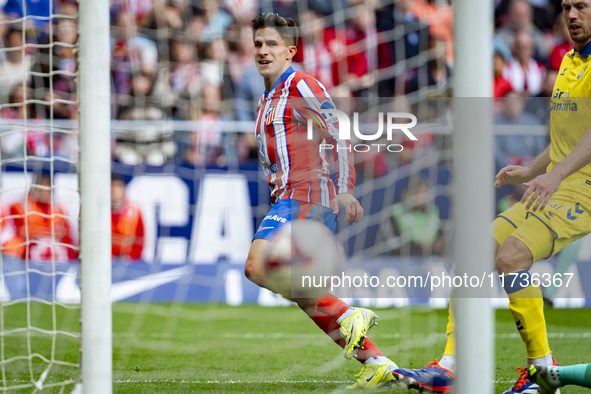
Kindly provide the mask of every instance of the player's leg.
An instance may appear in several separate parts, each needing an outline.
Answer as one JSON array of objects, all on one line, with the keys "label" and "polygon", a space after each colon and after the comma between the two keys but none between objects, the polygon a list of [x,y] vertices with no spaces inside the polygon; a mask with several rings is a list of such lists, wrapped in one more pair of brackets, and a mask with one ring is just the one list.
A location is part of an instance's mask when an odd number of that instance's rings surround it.
[{"label": "player's leg", "polygon": [[453,299],[450,300],[447,329],[446,327],[447,340],[443,355],[440,362],[436,360],[419,369],[412,369],[400,368],[395,371],[399,376],[400,382],[408,388],[413,388],[422,391],[440,393],[446,393],[451,391],[454,378],[455,378],[455,320],[453,310]]},{"label": "player's leg", "polygon": [[446,327],[446,331],[447,339],[445,348],[441,360],[439,361],[439,365],[444,368],[450,371],[455,373],[455,362],[456,364],[455,353],[456,348],[455,341],[455,316],[453,312],[454,303],[454,299],[451,297],[449,304],[448,318],[448,322]]},{"label": "player's leg", "polygon": [[591,388],[591,364],[582,364],[567,366],[540,366],[533,364],[528,368],[528,378],[539,385],[539,392],[543,394],[555,394],[558,388],[568,385],[576,385],[582,387]]},{"label": "player's leg", "polygon": [[[307,300],[301,299],[295,300],[303,311],[326,333],[338,344],[343,347],[345,358],[355,358],[365,365],[356,376],[356,382],[349,388],[372,388],[381,387],[395,380],[397,376],[391,373],[398,367],[395,363],[388,359],[366,335],[369,329],[376,325],[377,316],[373,311],[363,308],[354,308],[330,293],[326,293],[322,298]],[[291,217],[295,220],[315,220],[321,222],[334,232],[336,228],[336,216],[331,209],[316,205],[306,203],[292,202],[292,208]]]},{"label": "player's leg", "polygon": [[[361,384],[365,387],[378,387],[395,378],[391,372],[398,367],[384,355],[366,336],[367,331],[374,325],[377,317],[372,311],[362,308],[353,308],[338,298],[328,293],[324,297],[312,300],[297,299],[293,300],[315,323],[322,330],[335,342],[345,350],[345,354],[349,358],[354,357],[365,365],[357,377],[356,388]],[[268,213],[255,234],[245,265],[245,274],[249,280],[262,287],[274,291],[273,284],[266,282],[263,261],[263,254],[270,241],[271,233],[281,226],[290,222],[292,218],[315,219],[311,206],[300,207],[299,202],[288,200],[280,200]],[[320,219],[334,231],[336,223]],[[356,326],[356,330],[341,330],[342,326],[348,327],[350,325]],[[326,212],[321,216],[329,216]]]},{"label": "player's leg", "polygon": [[262,259],[263,253],[270,241],[262,238],[258,238],[253,240],[244,266],[245,276],[251,281],[261,287],[268,288],[264,280],[265,278],[265,274]]},{"label": "player's leg", "polygon": [[[554,274],[562,277],[574,263],[576,263],[580,249],[582,244],[582,240],[580,239],[571,243],[564,248],[557,256],[558,260]],[[545,289],[544,294],[545,298],[549,303],[553,303],[555,296],[559,289],[552,283],[550,283],[550,286]]]},{"label": "player's leg", "polygon": [[[551,366],[554,362],[548,342],[543,306],[542,292],[539,286],[534,286],[529,270],[533,263],[540,259],[549,257],[553,253],[555,235],[551,229],[535,215],[528,215],[525,211],[522,204],[517,204],[493,221],[493,235],[500,246],[497,252],[495,262],[498,273],[504,276],[504,288],[509,298],[509,307],[521,337],[526,346],[527,356],[527,366],[535,362],[541,365]],[[506,394],[535,392],[539,386],[526,378],[527,369],[518,368],[520,375],[513,387],[505,392]],[[526,220],[519,223],[521,215],[525,216]]]},{"label": "player's leg", "polygon": [[[543,365],[552,365],[551,351],[548,344],[543,307],[542,293],[540,287],[534,285],[529,270],[533,262],[551,255],[554,243],[554,235],[548,227],[536,217],[530,216],[523,224],[504,240],[497,238],[497,242],[501,244],[495,260],[498,273],[504,276],[504,287],[509,299],[509,307],[514,318],[518,330],[526,346],[527,351],[528,365],[535,361]],[[495,222],[505,220],[502,218],[497,218]]]},{"label": "player's leg", "polygon": [[[439,365],[444,368],[452,372],[455,372],[455,366],[456,362],[455,353],[456,348],[455,333],[455,316],[453,312],[454,304],[454,300],[452,297],[450,300],[448,314],[448,322],[446,327],[446,331],[447,339],[445,348],[441,360],[439,361]],[[496,257],[499,248],[499,244],[495,239],[494,244],[494,252]]]},{"label": "player's leg", "polygon": [[[451,390],[454,378],[456,360],[455,317],[453,310],[454,306],[454,301],[451,297],[449,306],[448,319],[448,323],[446,328],[447,340],[443,355],[439,362],[436,360],[422,368],[416,369],[399,369],[395,372],[401,374],[401,381],[408,387],[432,392],[445,393]],[[508,227],[502,224],[496,231],[502,231],[506,234],[505,239],[515,228],[507,222]],[[494,251],[496,256],[499,248],[499,243],[494,240]],[[495,231],[495,226],[493,226],[493,234]]]}]

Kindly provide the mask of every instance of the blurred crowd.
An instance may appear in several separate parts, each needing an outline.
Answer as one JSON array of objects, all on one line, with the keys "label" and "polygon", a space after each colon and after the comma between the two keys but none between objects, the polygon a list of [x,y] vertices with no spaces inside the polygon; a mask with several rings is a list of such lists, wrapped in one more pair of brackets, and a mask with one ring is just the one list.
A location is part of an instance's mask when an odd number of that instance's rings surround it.
[{"label": "blurred crowd", "polygon": [[[265,88],[253,60],[251,21],[259,12],[274,12],[294,18],[301,30],[294,67],[320,80],[337,102],[345,98],[358,111],[379,108],[371,104],[377,102],[387,111],[412,112],[424,120],[441,112],[436,98],[450,97],[453,72],[453,0],[111,0],[111,112],[114,120],[112,160],[132,165],[176,164],[215,167],[257,165],[258,155],[252,124],[256,116],[256,105]],[[58,156],[75,161],[78,153],[75,125],[78,116],[76,75],[77,71],[78,2],[73,0],[0,0],[0,153],[3,161],[30,155],[39,157]],[[574,47],[561,13],[561,0],[495,0],[494,50],[490,59],[494,70],[495,124],[544,127],[549,118],[548,103],[563,55]],[[417,141],[398,141],[405,149],[397,155],[380,152],[357,155],[358,179],[386,177],[393,167],[403,174],[414,174],[390,208],[382,229],[387,240],[406,233],[413,254],[441,253],[443,226],[433,180],[424,177],[424,169],[444,165],[449,158],[450,137],[427,132]],[[122,199],[113,203],[114,218],[139,218],[113,229],[114,255],[137,260],[141,253],[143,227],[138,210],[123,199],[123,181],[114,178],[113,192]],[[547,146],[547,136],[540,134],[501,135],[495,136],[495,159],[497,168],[510,164],[527,164]],[[18,224],[9,237],[5,249],[19,256],[31,253],[20,238]],[[40,178],[38,190],[31,192],[29,204],[43,212],[48,187]],[[64,226],[62,244],[67,255],[78,253]],[[29,222],[30,228],[39,228],[39,245],[45,245],[48,227]],[[432,230],[414,238],[411,222]],[[517,200],[521,191],[517,188],[502,192]],[[1,208],[18,217],[19,205]],[[424,102],[428,102],[426,115],[420,111]],[[37,254],[47,254],[47,250],[38,247]],[[414,170],[404,172],[404,166],[414,166]]]},{"label": "blurred crowd", "polygon": [[[250,21],[257,13],[271,11],[294,18],[301,28],[295,67],[321,81],[333,97],[379,97],[394,98],[405,96],[411,111],[418,102],[430,97],[449,97],[453,73],[453,21],[452,0],[369,0],[111,0],[111,47],[112,117],[124,121],[113,132],[113,159],[129,164],[147,164],[184,163],[192,165],[225,166],[230,163],[256,163],[256,142],[248,121],[254,121],[256,104],[265,88],[255,66]],[[77,2],[72,0],[0,0],[0,88],[1,118],[7,120],[37,119],[74,120],[78,117],[76,76],[77,60]],[[573,46],[561,15],[560,0],[496,0],[494,48],[494,97],[521,96],[549,96],[562,56]],[[78,153],[71,134],[26,127],[26,138],[22,138],[23,129],[5,126],[19,122],[2,122],[0,138],[3,158],[22,156],[26,154],[72,157]],[[25,9],[29,18],[21,19]],[[170,120],[195,122],[161,122]]]},{"label": "blurred crowd", "polygon": [[[56,201],[54,179],[52,172],[45,170],[34,173],[32,184],[26,194],[10,202],[0,201],[0,250],[3,256],[11,256],[16,259],[37,262],[48,262],[53,261],[63,262],[76,260],[79,254],[78,235],[73,227],[72,218],[68,216],[66,207]],[[112,173],[111,180],[111,240],[113,261],[138,262],[141,258],[144,246],[144,221],[142,211],[138,204],[129,200],[126,193],[126,184],[123,177]]]}]

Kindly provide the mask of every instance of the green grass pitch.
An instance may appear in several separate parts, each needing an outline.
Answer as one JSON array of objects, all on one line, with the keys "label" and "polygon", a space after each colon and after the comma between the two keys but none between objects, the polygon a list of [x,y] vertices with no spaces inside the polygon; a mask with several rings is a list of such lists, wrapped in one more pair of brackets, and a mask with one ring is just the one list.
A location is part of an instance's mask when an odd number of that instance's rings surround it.
[{"label": "green grass pitch", "polygon": [[[254,392],[259,393],[341,392],[353,379],[361,364],[343,359],[340,350],[296,307],[276,307],[205,305],[120,303],[113,305],[114,393]],[[0,348],[4,360],[32,353],[51,359],[53,349],[54,360],[77,363],[79,348],[78,339],[59,334],[54,342],[43,330],[78,330],[79,312],[57,307],[55,323],[51,317],[51,307],[33,303],[28,313],[26,305],[17,304],[3,307],[1,319],[5,333]],[[421,308],[378,309],[379,324],[369,335],[385,354],[403,367],[419,367],[440,356],[444,346],[447,311]],[[547,310],[546,315],[551,346],[559,362],[566,364],[591,362],[591,309]],[[497,310],[496,315],[496,393],[501,393],[512,385],[518,375],[514,368],[524,363],[525,351],[508,310]],[[1,391],[6,386],[25,385],[31,382],[31,373],[36,380],[47,365],[40,357],[2,363]],[[78,368],[53,364],[45,380],[43,392],[60,392],[60,388],[50,387],[53,382],[79,378]],[[42,330],[24,331],[9,331],[15,328],[27,326],[27,321]],[[562,393],[585,393],[586,389],[567,387]],[[35,389],[29,386],[14,392],[30,393]],[[67,386],[64,392],[70,392],[74,384]],[[477,364],[471,373],[479,373]]]}]

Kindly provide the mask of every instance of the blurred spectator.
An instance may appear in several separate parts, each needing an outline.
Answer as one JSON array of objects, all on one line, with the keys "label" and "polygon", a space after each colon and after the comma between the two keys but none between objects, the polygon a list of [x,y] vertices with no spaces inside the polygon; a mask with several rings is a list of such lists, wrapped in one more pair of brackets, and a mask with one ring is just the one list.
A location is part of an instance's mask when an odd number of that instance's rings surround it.
[{"label": "blurred spectator", "polygon": [[[547,140],[545,136],[537,135],[526,135],[516,132],[513,134],[495,136],[495,157],[496,167],[499,169],[508,165],[527,165],[540,153],[547,147]],[[502,113],[496,116],[494,120],[495,125],[530,126],[537,126],[542,125],[541,121],[533,115],[524,111],[525,103],[525,99],[515,92],[511,91],[506,93],[502,103]],[[529,130],[524,129],[525,133]]]},{"label": "blurred spectator", "polygon": [[543,33],[538,30],[533,23],[532,7],[527,0],[512,0],[509,6],[508,11],[506,24],[497,30],[498,36],[506,43],[509,48],[514,48],[517,34],[521,32],[528,33],[531,38],[534,52],[531,54],[538,60],[545,63],[548,59],[549,51],[547,43]]},{"label": "blurred spectator", "polygon": [[[0,201],[0,243],[2,246],[8,241],[14,238],[16,233],[15,234],[14,222],[12,218],[9,217],[10,213],[9,206],[2,201]],[[4,253],[4,250],[1,251]]]},{"label": "blurred spectator", "polygon": [[335,84],[346,83],[355,96],[367,96],[367,89],[375,83],[375,77],[374,73],[378,68],[378,49],[377,32],[375,24],[375,11],[369,4],[361,4],[354,7],[352,17],[347,23],[345,31],[346,41],[347,70],[343,73],[342,67],[332,68],[336,75],[332,77]]},{"label": "blurred spectator", "polygon": [[[259,12],[273,12],[283,16],[287,16],[291,17],[296,21],[296,25],[300,25],[300,20],[298,10],[298,0],[279,0],[261,1],[259,0]],[[326,0],[324,3],[328,3]]]},{"label": "blurred spectator", "polygon": [[493,57],[493,69],[494,73],[493,88],[493,94],[495,98],[501,98],[505,96],[505,94],[513,89],[509,81],[503,77],[503,71],[506,64],[506,59],[500,51],[495,51]]},{"label": "blurred spectator", "polygon": [[169,38],[172,33],[180,31],[190,22],[191,16],[191,9],[187,0],[161,0],[154,2],[151,12],[140,20],[149,28],[149,29],[155,31],[159,29],[169,32]]},{"label": "blurred spectator", "polygon": [[53,192],[52,178],[49,173],[43,172],[36,175],[36,180],[24,202],[14,203],[10,208],[10,214],[13,218],[16,234],[3,245],[4,253],[33,261],[64,261],[77,258],[78,252],[74,244],[69,220],[65,215],[65,210],[52,198]]},{"label": "blurred spectator", "polygon": [[407,92],[413,92],[418,90],[422,87],[433,88],[431,89],[437,88],[438,92],[443,93],[444,96],[449,88],[448,83],[447,82],[451,75],[451,70],[446,61],[446,56],[445,41],[443,38],[430,36],[429,41],[429,60],[426,68],[419,69],[416,75],[407,83]]},{"label": "blurred spectator", "polygon": [[248,67],[254,64],[254,46],[252,36],[252,30],[249,25],[245,26],[240,26],[237,24],[233,24],[228,31],[227,38],[229,47],[228,62],[230,75],[233,86],[238,84]]},{"label": "blurred spectator", "polygon": [[69,17],[76,18],[78,13],[78,2],[75,0],[61,0],[58,4],[57,13],[61,15],[64,15]]},{"label": "blurred spectator", "polygon": [[[256,117],[256,109],[259,100],[265,91],[264,82],[260,75],[254,62],[246,68],[241,79],[236,86],[235,97],[235,112],[236,120],[241,121],[254,121]],[[248,131],[252,132],[252,130],[244,130]]]},{"label": "blurred spectator", "polygon": [[258,164],[259,159],[258,148],[256,137],[254,133],[243,133],[238,135],[236,144],[237,150],[238,160],[240,164]]},{"label": "blurred spectator", "polygon": [[195,47],[189,42],[183,39],[175,39],[171,41],[171,56],[170,79],[170,85],[174,99],[173,111],[175,118],[185,120],[189,118],[189,112],[190,104],[194,98],[198,95],[201,83],[199,65],[195,60]]},{"label": "blurred spectator", "polygon": [[31,70],[33,63],[33,57],[27,53],[24,47],[23,31],[15,29],[10,29],[5,37],[6,47],[4,51],[4,59],[0,59],[0,102],[6,103],[9,95],[13,88],[18,85],[22,86],[24,82],[28,85],[31,81]]},{"label": "blurred spectator", "polygon": [[[234,97],[235,119],[239,121],[254,121],[256,116],[256,109],[258,101],[265,91],[264,83],[253,60],[254,56],[254,47],[251,27],[239,27],[236,25],[239,30],[239,40],[235,45],[234,51],[230,54],[229,63],[232,82],[235,87],[234,92]],[[251,133],[253,130],[243,130]]]},{"label": "blurred spectator", "polygon": [[[76,22],[71,19],[60,19],[54,29],[55,35],[53,40],[48,39],[45,43],[47,46],[40,49],[37,55],[38,60],[35,66],[38,67],[40,72],[48,77],[43,78],[43,83],[36,84],[36,86],[42,86],[45,90],[44,96],[45,100],[52,103],[53,110],[52,114],[54,119],[77,119],[78,114],[76,102],[77,87],[76,76],[77,67],[76,46],[78,36]],[[48,106],[44,117],[49,118],[51,113]],[[50,45],[52,41],[55,45]]]},{"label": "blurred spectator", "polygon": [[56,1],[52,0],[38,1],[40,0],[7,0],[4,6],[4,13],[11,18],[21,18],[25,16],[29,17],[27,20],[28,25],[27,30],[38,35],[39,40],[42,40],[49,33],[48,22],[57,8]]},{"label": "blurred spectator", "polygon": [[535,96],[541,92],[545,73],[545,67],[533,58],[533,43],[530,34],[524,31],[519,31],[515,36],[513,51],[514,59],[509,61],[506,65],[503,71],[503,77],[510,82],[514,90],[518,93],[522,93],[529,96]]},{"label": "blurred spectator", "polygon": [[[12,129],[7,130],[11,132],[2,139],[2,151],[9,157],[23,157],[23,143],[26,144],[26,154],[42,157],[48,157],[50,153],[51,136],[49,132],[41,127],[36,127],[36,125],[16,122]],[[25,88],[21,85],[15,85],[9,97],[10,106],[2,108],[1,118],[7,120],[41,119],[32,103],[33,96],[29,87]]]},{"label": "blurred spectator", "polygon": [[429,26],[429,32],[431,36],[440,37],[443,39],[446,45],[446,56],[445,54],[446,61],[449,65],[453,64],[453,10],[451,5],[444,2],[435,2],[428,0],[415,0],[412,6],[412,13],[418,17],[421,21]]},{"label": "blurred spectator", "polygon": [[571,38],[563,13],[557,15],[554,26],[554,32],[556,39],[556,44],[550,53],[549,62],[550,69],[559,71],[562,60],[566,53],[573,49],[574,43]]},{"label": "blurred spectator", "polygon": [[300,42],[301,46],[296,54],[295,62],[301,63],[302,71],[306,74],[315,78],[321,82],[327,89],[331,89],[333,85],[333,61],[331,53],[326,45],[325,38],[334,35],[334,29],[326,29],[324,18],[313,9],[309,9],[308,11],[302,14],[302,20],[306,20],[306,28],[300,31],[301,38]]},{"label": "blurred spectator", "polygon": [[195,130],[193,143],[191,147],[186,150],[185,155],[185,161],[193,165],[199,166],[206,165],[225,166],[226,160],[223,148],[221,107],[222,105],[220,88],[216,85],[208,83],[202,86],[201,97],[200,113],[196,114],[195,120],[199,121],[199,128]]},{"label": "blurred spectator", "polygon": [[230,12],[232,17],[236,21],[239,26],[246,26],[250,29],[250,23],[253,18],[257,15],[258,9],[257,11],[259,0],[224,0],[223,3],[225,8]]},{"label": "blurred spectator", "polygon": [[[111,44],[111,63],[113,83],[115,92],[119,97],[129,95],[131,91],[132,75],[143,73],[149,77],[156,75],[158,60],[158,54],[156,44],[151,40],[143,36],[138,34],[135,18],[131,13],[122,10],[116,17],[112,31]],[[118,97],[118,101],[122,99]]]},{"label": "blurred spectator", "polygon": [[220,89],[223,99],[225,100],[233,98],[234,94],[233,84],[229,74],[230,68],[228,62],[228,44],[223,38],[216,38],[209,42],[206,46],[202,57],[203,59],[200,64],[200,70],[202,82],[217,85]]},{"label": "blurred spectator", "polygon": [[113,258],[128,260],[140,260],[144,245],[144,226],[142,212],[139,206],[126,198],[126,186],[124,180],[120,176],[113,174],[111,178],[111,222],[112,244],[112,254]]},{"label": "blurred spectator", "polygon": [[129,13],[133,15],[138,25],[144,25],[146,24],[152,10],[154,2],[158,3],[158,1],[150,0],[110,0],[111,10],[111,14],[116,14],[122,11]]},{"label": "blurred spectator", "polygon": [[558,75],[558,71],[552,70],[548,70],[545,77],[542,90],[538,95],[527,100],[525,108],[525,111],[530,113],[537,117],[542,124],[549,124],[550,114],[550,108],[551,98],[555,82]]},{"label": "blurred spectator", "polygon": [[397,247],[393,252],[396,254],[426,256],[441,255],[443,248],[442,229],[439,209],[434,201],[434,193],[427,180],[422,177],[410,178],[410,180],[404,192],[402,201],[387,208],[385,219],[381,226],[386,239],[390,236],[399,241]]},{"label": "blurred spectator", "polygon": [[173,140],[173,133],[171,129],[164,129],[163,123],[149,123],[156,121],[162,121],[168,118],[166,113],[161,104],[161,97],[153,94],[156,83],[156,76],[146,73],[133,75],[131,97],[127,104],[121,107],[118,118],[122,120],[139,121],[144,121],[142,130],[121,130],[116,133],[116,144],[114,152],[115,158],[123,163],[131,165],[145,164],[156,165],[162,165],[171,160],[175,152],[175,146]]},{"label": "blurred spectator", "polygon": [[[531,7],[533,23],[540,31],[546,31],[552,28],[553,17],[561,8],[561,0],[528,0]],[[513,0],[495,0],[495,20],[498,26],[506,24],[507,15],[508,9],[512,1]]]},{"label": "blurred spectator", "polygon": [[[1,6],[2,0],[0,0],[0,46],[3,48],[7,47],[6,42],[7,34],[10,29],[10,27],[9,22],[8,24],[9,18],[2,12],[2,8]],[[0,53],[0,61],[5,59],[5,55],[4,53]]]},{"label": "blurred spectator", "polygon": [[[223,38],[226,32],[226,31],[232,22],[232,18],[229,13],[220,6],[220,2],[217,0],[202,0],[199,7],[204,18],[205,26],[202,33],[201,42],[208,43],[215,39]],[[291,15],[289,14],[280,14],[283,15]]]},{"label": "blurred spectator", "polygon": [[[403,36],[397,39],[393,39],[388,42],[390,49],[390,54],[387,61],[390,65],[414,58],[419,54],[427,50],[429,43],[429,26],[425,24],[412,12],[416,0],[401,0],[396,2],[393,6],[389,5],[382,8],[377,12],[377,24],[378,30],[388,32],[397,28],[403,32]],[[420,65],[422,67],[426,65],[416,62],[409,62],[408,66],[404,68],[404,74],[401,79],[401,84],[396,80],[395,91],[393,87],[388,88],[388,83],[381,85],[380,92],[381,96],[390,96],[403,94],[407,82],[416,76]],[[392,80],[389,84],[393,85]],[[382,57],[387,56],[384,53]],[[398,86],[402,86],[401,90]]]}]

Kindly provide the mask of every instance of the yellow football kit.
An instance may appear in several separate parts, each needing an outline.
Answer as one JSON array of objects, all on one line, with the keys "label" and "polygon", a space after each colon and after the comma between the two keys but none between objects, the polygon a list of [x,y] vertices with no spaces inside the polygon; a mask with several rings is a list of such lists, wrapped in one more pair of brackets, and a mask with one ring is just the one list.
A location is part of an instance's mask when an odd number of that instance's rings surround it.
[{"label": "yellow football kit", "polygon": [[[523,242],[532,253],[533,262],[553,255],[570,243],[591,232],[591,164],[587,164],[583,168],[564,179],[544,210],[527,211],[524,204],[518,203],[499,215],[494,221],[492,227],[493,236],[501,246],[509,236],[515,237]],[[572,151],[579,140],[591,127],[591,54],[591,42],[579,52],[572,50],[563,59],[551,99],[550,134],[551,138],[549,171]],[[542,293],[540,287],[530,286],[505,287],[509,300],[509,307],[520,334],[526,346],[528,359],[546,357],[551,353],[548,343],[543,306]],[[448,340],[444,355],[455,355],[455,321],[450,305],[450,314],[447,328]],[[520,275],[530,275],[528,270],[519,271]]]},{"label": "yellow football kit", "polygon": [[[534,262],[540,259],[547,258],[558,252],[568,244],[591,232],[591,163],[566,178],[552,197],[544,210],[534,212],[525,210],[525,204],[518,203],[500,215],[493,223],[493,235],[500,245],[510,235],[522,241],[532,253]],[[551,101],[550,132],[551,139],[550,150],[551,163],[548,167],[548,172],[572,151],[579,140],[591,127],[591,46],[587,45],[580,53],[572,49],[564,58],[554,88]],[[550,239],[546,229],[550,230]]]}]

